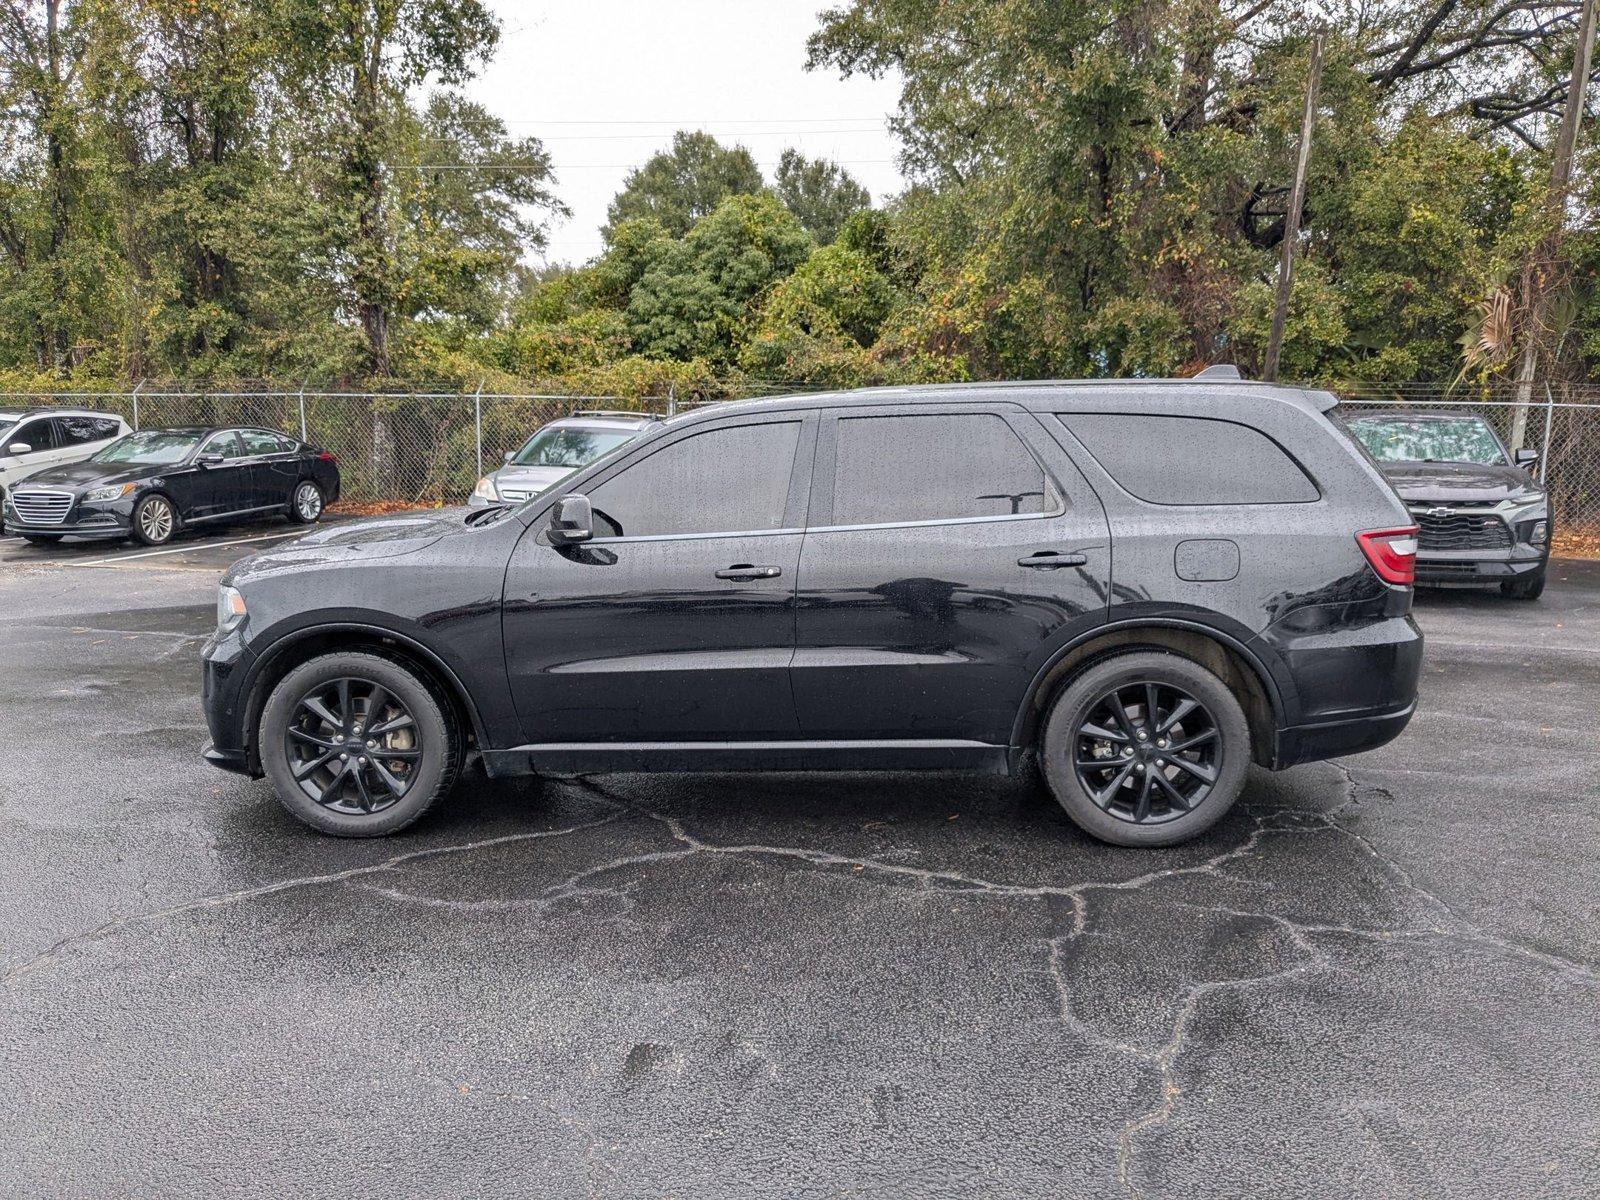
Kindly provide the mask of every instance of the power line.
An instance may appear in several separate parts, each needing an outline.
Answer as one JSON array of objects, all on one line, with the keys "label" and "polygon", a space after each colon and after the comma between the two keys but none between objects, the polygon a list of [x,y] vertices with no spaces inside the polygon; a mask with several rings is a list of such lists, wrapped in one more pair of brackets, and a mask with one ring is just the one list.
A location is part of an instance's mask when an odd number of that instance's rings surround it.
[{"label": "power line", "polygon": [[[384,164],[390,170],[444,171],[455,170],[549,170],[555,173],[572,170],[593,169],[633,169],[643,165],[637,162],[619,163],[589,163],[558,165],[535,162],[483,162],[453,163]],[[849,160],[829,159],[837,165],[848,166],[893,164],[896,160],[891,158]],[[768,162],[757,166],[771,167],[778,164]]]}]

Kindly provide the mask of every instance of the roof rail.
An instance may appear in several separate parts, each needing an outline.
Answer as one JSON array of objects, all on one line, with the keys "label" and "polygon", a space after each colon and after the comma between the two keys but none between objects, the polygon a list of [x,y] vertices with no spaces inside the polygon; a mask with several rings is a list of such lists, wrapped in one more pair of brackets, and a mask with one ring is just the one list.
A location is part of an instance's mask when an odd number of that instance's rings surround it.
[{"label": "roof rail", "polygon": [[1237,380],[1243,378],[1236,364],[1213,364],[1207,366],[1191,378],[1195,380]]},{"label": "roof rail", "polygon": [[665,419],[662,413],[649,411],[629,410],[580,409],[572,411],[571,416],[644,418],[658,420]]}]

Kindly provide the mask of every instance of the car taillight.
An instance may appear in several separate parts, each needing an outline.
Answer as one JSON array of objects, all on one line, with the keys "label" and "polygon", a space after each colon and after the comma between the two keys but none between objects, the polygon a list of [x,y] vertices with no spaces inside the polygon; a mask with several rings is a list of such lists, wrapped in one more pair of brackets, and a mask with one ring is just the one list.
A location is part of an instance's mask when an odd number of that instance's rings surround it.
[{"label": "car taillight", "polygon": [[1356,536],[1363,553],[1381,579],[1390,584],[1408,586],[1415,582],[1415,558],[1418,546],[1419,527],[1414,525],[1402,528],[1360,532]]},{"label": "car taillight", "polygon": [[333,453],[326,451],[321,451],[317,456],[319,461],[331,463],[336,463],[337,459]]}]

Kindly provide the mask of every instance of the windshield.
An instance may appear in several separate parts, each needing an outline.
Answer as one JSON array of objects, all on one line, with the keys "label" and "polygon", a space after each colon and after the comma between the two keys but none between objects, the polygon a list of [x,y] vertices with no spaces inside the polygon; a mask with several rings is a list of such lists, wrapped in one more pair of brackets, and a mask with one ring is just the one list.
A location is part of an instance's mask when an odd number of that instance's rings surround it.
[{"label": "windshield", "polygon": [[632,440],[635,435],[633,431],[578,427],[546,427],[538,432],[517,452],[512,461],[516,465],[555,467],[573,469],[585,466],[614,449]]},{"label": "windshield", "polygon": [[1430,462],[1505,465],[1506,458],[1497,438],[1487,422],[1476,417],[1445,418],[1369,417],[1352,420],[1348,424],[1353,434],[1378,462]]},{"label": "windshield", "polygon": [[196,433],[165,431],[147,431],[128,435],[110,444],[93,455],[89,461],[100,463],[120,463],[150,465],[169,465],[181,462],[194,450],[201,437]]}]

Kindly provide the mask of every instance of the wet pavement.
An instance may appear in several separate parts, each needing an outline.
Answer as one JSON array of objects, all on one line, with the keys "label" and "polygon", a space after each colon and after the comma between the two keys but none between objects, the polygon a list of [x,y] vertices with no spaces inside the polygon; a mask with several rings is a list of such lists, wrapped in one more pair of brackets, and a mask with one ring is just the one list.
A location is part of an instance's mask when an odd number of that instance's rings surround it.
[{"label": "wet pavement", "polygon": [[282,813],[263,784],[215,772],[201,763],[197,652],[213,621],[213,582],[239,547],[223,536],[148,560],[93,562],[0,543],[0,1123],[0,1194],[24,1196],[317,1194],[527,1196],[1568,1196],[1600,1192],[1600,704],[1600,563],[1559,563],[1544,601],[1529,606],[1475,593],[1423,593],[1418,614],[1429,636],[1422,711],[1399,742],[1369,755],[1253,778],[1240,807],[1200,842],[1170,851],[1119,850],[1088,841],[1027,783],[946,775],[616,776],[497,783],[469,773],[455,798],[397,839],[356,843],[319,838]]}]

